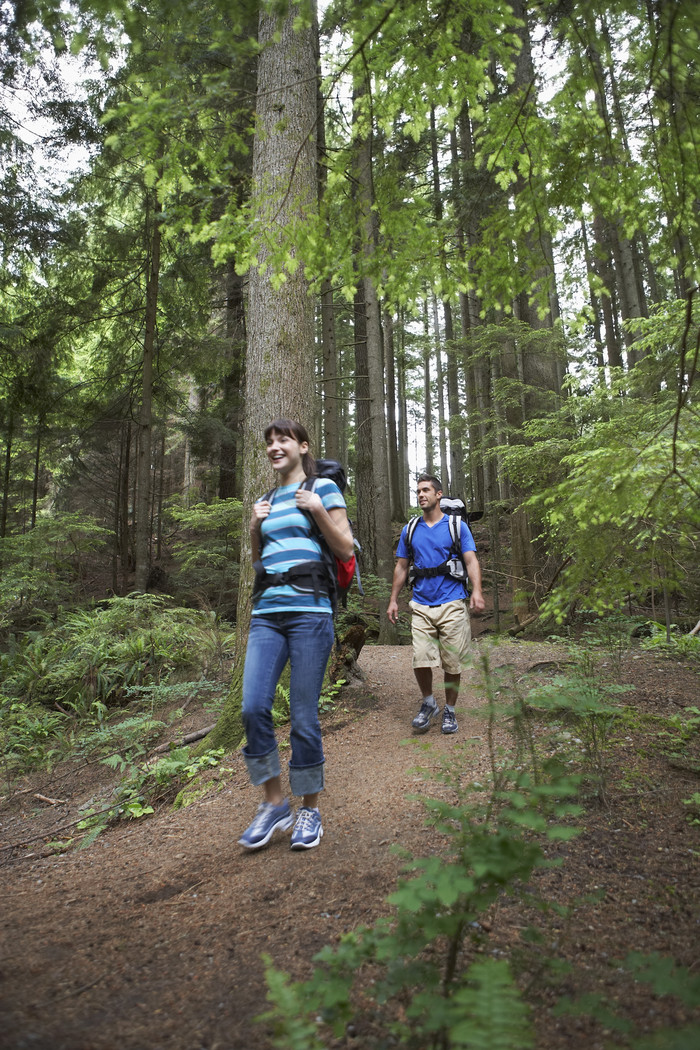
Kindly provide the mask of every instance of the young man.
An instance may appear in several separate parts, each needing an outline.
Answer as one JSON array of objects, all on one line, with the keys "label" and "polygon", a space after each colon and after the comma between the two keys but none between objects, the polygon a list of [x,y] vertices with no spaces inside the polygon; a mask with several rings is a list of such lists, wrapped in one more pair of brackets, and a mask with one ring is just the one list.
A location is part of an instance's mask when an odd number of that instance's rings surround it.
[{"label": "young man", "polygon": [[441,566],[451,557],[452,543],[448,517],[440,510],[441,484],[438,478],[423,473],[417,481],[418,501],[422,514],[414,530],[410,551],[407,542],[407,525],[402,531],[397,550],[397,559],[387,616],[395,624],[398,614],[398,596],[408,577],[411,554],[416,574],[410,606],[412,614],[413,669],[422,697],[420,711],[411,723],[415,732],[426,732],[440,711],[433,694],[433,668],[442,666],[445,680],[445,705],[442,721],[442,733],[455,733],[458,728],[454,710],[462,671],[467,665],[471,639],[469,609],[477,614],[485,609],[480,572],[474,540],[466,523],[462,521],[460,532],[462,557],[467,569],[470,593],[468,610],[464,583],[447,574],[421,575],[422,571]]}]

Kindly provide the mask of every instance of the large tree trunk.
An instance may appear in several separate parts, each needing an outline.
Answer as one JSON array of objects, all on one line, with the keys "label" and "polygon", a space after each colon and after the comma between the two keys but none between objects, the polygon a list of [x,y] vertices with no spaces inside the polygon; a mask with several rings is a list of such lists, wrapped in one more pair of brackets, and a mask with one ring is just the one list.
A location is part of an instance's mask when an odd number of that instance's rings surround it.
[{"label": "large tree trunk", "polygon": [[[341,440],[339,388],[339,359],[335,328],[335,312],[332,279],[327,275],[322,281],[320,301],[321,317],[322,397],[322,416],[323,452],[326,457],[341,460]],[[324,102],[320,93],[320,76],[317,92],[318,194],[320,205],[325,194],[327,182],[326,149]],[[332,238],[332,229],[329,215],[326,220],[327,237]],[[320,69],[320,60],[316,59]]]},{"label": "large tree trunk", "polygon": [[243,662],[250,619],[253,576],[248,526],[253,502],[273,483],[262,436],[265,426],[276,416],[288,416],[311,428],[314,419],[315,341],[314,308],[303,263],[286,271],[281,285],[275,279],[280,267],[272,268],[272,253],[295,256],[295,231],[317,208],[316,140],[314,131],[317,103],[315,26],[294,27],[302,6],[291,2],[281,16],[278,4],[268,0],[261,7],[259,22],[259,55],[256,109],[257,121],[253,152],[253,206],[257,264],[251,269],[246,377],[246,410],[244,426],[243,519],[235,660],[233,680],[225,708],[205,746],[233,748],[243,736],[240,709]]}]

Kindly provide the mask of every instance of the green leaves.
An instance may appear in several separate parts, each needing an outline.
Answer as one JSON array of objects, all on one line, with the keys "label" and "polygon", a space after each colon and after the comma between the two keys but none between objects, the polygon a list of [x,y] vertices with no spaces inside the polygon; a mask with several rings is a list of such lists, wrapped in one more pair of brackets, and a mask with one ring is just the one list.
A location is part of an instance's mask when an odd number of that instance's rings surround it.
[{"label": "green leaves", "polygon": [[505,960],[483,959],[473,963],[466,972],[463,984],[448,1001],[446,1017],[452,1047],[462,1047],[471,1050],[530,1050],[535,1044],[528,1008],[522,1000],[518,987]]}]

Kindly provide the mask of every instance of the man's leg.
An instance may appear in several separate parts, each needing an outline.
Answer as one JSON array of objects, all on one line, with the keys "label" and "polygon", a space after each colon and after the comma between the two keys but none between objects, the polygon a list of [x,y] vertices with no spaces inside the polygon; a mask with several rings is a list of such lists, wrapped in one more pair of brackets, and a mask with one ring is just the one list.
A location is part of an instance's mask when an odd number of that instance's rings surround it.
[{"label": "man's leg", "polygon": [[445,697],[446,705],[453,709],[458,699],[461,673],[450,673],[446,671],[444,673]]},{"label": "man's leg", "polygon": [[413,731],[421,733],[426,732],[432,723],[438,716],[438,707],[432,692],[433,682],[433,666],[439,666],[439,652],[437,644],[437,633],[431,619],[431,612],[428,608],[411,602],[412,616],[413,670],[422,698],[420,710],[412,721]]},{"label": "man's leg", "polygon": [[458,700],[462,669],[467,665],[471,641],[471,634],[469,618],[466,602],[459,601],[450,603],[440,609],[439,635],[441,658],[444,674],[445,696],[445,706],[443,710],[442,733],[449,734],[457,732],[458,726],[454,709]]},{"label": "man's leg", "polygon": [[432,667],[414,667],[414,673],[423,701],[432,697],[433,670]]}]

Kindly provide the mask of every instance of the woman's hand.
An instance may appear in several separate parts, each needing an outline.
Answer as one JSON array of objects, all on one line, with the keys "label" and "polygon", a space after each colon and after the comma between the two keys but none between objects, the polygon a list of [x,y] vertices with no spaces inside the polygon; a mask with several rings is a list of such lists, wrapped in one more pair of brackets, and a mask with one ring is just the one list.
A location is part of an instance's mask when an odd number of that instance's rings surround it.
[{"label": "woman's hand", "polygon": [[315,516],[318,511],[323,510],[323,503],[321,497],[316,493],[307,489],[299,488],[295,495],[296,505],[298,509],[310,513]]},{"label": "woman's hand", "polygon": [[250,523],[250,530],[251,534],[257,534],[263,521],[269,514],[271,510],[271,504],[266,501],[259,501],[253,505],[253,508]]}]

